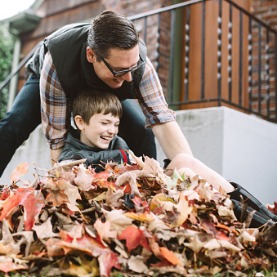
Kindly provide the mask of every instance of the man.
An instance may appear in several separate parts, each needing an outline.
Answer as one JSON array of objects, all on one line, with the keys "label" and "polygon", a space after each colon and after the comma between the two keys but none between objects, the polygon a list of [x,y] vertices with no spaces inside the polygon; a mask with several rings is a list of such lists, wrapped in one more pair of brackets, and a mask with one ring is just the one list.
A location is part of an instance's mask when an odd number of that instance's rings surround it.
[{"label": "man", "polygon": [[[190,147],[175,119],[175,113],[169,109],[164,97],[158,76],[146,54],[146,49],[137,32],[132,22],[122,15],[109,11],[105,11],[95,18],[91,24],[79,24],[64,27],[47,37],[29,62],[27,68],[32,74],[18,95],[11,110],[0,123],[0,173],[1,175],[15,151],[40,122],[40,104],[43,130],[50,145],[52,162],[58,161],[61,152],[70,126],[71,104],[78,91],[90,87],[106,90],[114,94],[122,101],[123,111],[119,133],[138,157],[144,155],[156,158],[155,135],[168,158],[173,159],[177,153],[185,153],[192,155]],[[140,107],[133,98],[138,100]]]}]

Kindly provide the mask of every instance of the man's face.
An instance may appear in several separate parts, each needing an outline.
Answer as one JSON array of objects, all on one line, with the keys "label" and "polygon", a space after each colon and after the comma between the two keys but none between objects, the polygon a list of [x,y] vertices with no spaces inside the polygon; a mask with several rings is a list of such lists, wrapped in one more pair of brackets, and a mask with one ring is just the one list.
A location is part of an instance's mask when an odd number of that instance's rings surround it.
[{"label": "man's face", "polygon": [[111,141],[118,132],[120,120],[118,117],[115,117],[111,114],[105,114],[101,113],[99,114],[94,114],[90,119],[89,124],[84,123],[81,131],[80,140],[87,145],[91,147],[97,147],[101,149],[107,149]]},{"label": "man's face", "polygon": [[87,58],[89,62],[93,64],[96,75],[106,84],[111,88],[116,89],[122,86],[124,81],[131,82],[132,80],[132,75],[131,71],[127,72],[127,73],[120,76],[115,76],[111,71],[117,72],[118,71],[131,69],[136,67],[136,65],[140,62],[139,51],[139,46],[137,45],[133,48],[128,50],[124,50],[117,48],[112,48],[108,57],[98,62],[94,53],[88,46],[87,51]]}]

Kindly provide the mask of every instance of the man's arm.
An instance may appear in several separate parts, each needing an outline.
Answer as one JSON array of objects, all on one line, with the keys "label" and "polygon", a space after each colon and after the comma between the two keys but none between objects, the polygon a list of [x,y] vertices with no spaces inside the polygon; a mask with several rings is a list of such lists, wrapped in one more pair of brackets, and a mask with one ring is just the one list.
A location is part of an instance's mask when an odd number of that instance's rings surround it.
[{"label": "man's arm", "polygon": [[185,153],[192,156],[192,152],[189,145],[178,124],[175,120],[175,112],[169,108],[163,93],[159,78],[150,60],[147,58],[146,60],[145,69],[139,88],[140,95],[139,100],[142,110],[146,117],[146,125],[151,126],[153,131],[161,146],[164,152],[169,159],[173,159],[177,154],[181,153]]},{"label": "man's arm", "polygon": [[164,152],[167,157],[172,160],[177,154],[181,153],[185,153],[189,155],[193,156],[191,149],[177,122],[175,121],[171,121],[166,123],[158,124],[152,126],[152,129]]},{"label": "man's arm", "polygon": [[58,161],[64,145],[65,143],[65,139],[70,120],[68,116],[68,112],[67,99],[65,94],[58,79],[56,71],[52,61],[51,55],[48,52],[45,57],[40,77],[40,86],[41,108],[42,123],[43,131],[50,146],[52,164]]}]

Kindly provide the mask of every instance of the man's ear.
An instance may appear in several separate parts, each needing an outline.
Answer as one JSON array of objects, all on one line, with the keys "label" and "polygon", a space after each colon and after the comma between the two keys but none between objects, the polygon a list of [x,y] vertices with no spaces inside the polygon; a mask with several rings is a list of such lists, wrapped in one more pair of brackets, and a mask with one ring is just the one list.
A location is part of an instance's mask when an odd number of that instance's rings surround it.
[{"label": "man's ear", "polygon": [[89,47],[87,47],[86,50],[86,56],[89,63],[95,63],[96,61],[96,56],[93,50]]},{"label": "man's ear", "polygon": [[86,124],[83,119],[80,115],[76,115],[74,118],[75,123],[77,127],[79,130],[83,130]]}]

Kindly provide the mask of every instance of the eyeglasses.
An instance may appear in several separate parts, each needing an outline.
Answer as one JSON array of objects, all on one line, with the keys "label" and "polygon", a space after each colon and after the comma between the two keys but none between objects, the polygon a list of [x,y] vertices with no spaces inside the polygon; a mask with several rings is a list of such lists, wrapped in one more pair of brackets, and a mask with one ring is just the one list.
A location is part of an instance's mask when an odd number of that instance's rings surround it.
[{"label": "eyeglasses", "polygon": [[127,69],[126,69],[115,71],[111,66],[102,56],[98,54],[99,55],[101,59],[109,70],[112,73],[114,77],[119,77],[124,75],[130,72],[132,73],[139,68],[146,62],[142,60],[141,56],[139,56],[140,59],[138,63],[134,66]]}]

